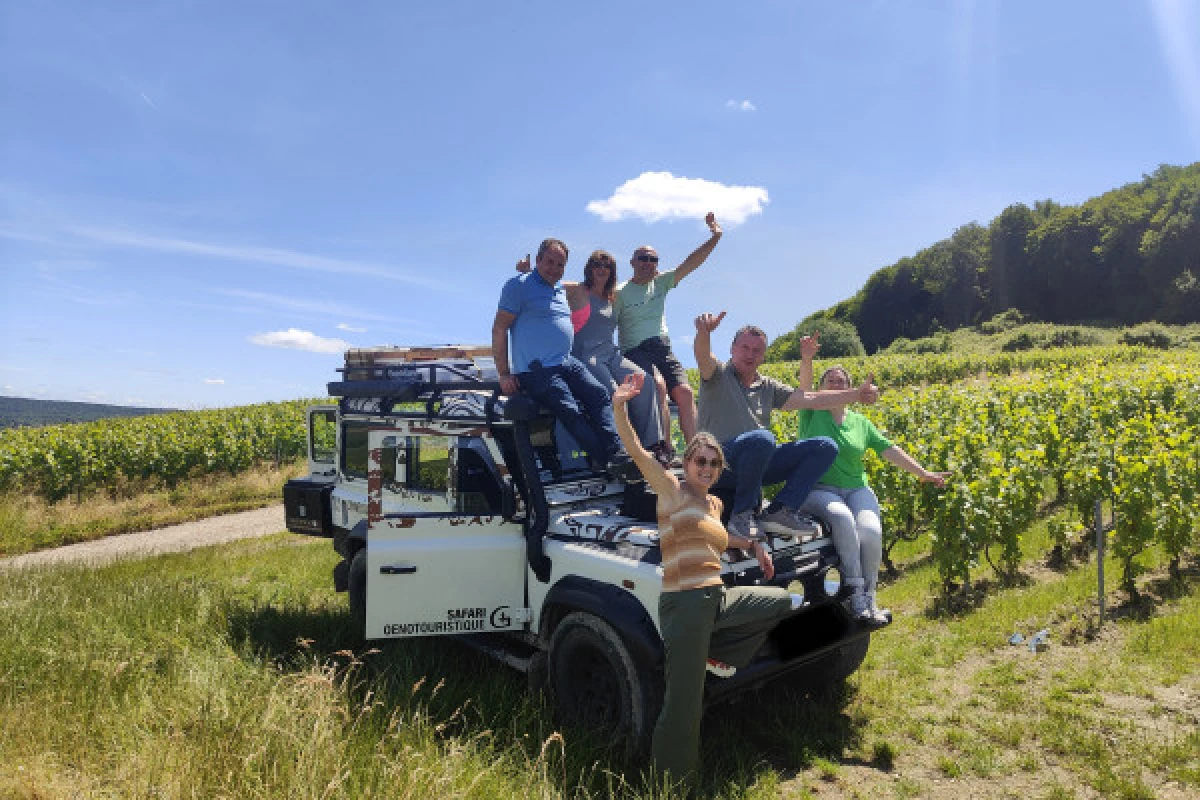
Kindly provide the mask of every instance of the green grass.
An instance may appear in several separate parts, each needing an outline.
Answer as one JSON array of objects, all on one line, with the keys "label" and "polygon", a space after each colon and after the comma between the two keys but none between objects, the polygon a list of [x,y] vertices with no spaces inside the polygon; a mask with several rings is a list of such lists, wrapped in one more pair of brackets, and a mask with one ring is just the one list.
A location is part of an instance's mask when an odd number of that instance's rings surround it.
[{"label": "green grass", "polygon": [[[336,559],[326,541],[283,536],[92,570],[61,568],[8,573],[0,600],[0,796],[325,797],[677,797],[643,778],[644,753],[631,758],[573,728],[559,728],[540,697],[529,694],[524,678],[448,640],[404,641],[366,650],[350,639],[345,599],[332,591],[329,572]],[[1005,787],[1005,781],[1056,765],[1045,777],[1046,796],[1150,796],[1166,784],[1200,792],[1200,735],[1195,733],[1195,699],[1200,689],[1200,601],[1194,581],[1176,587],[1136,614],[1124,609],[1098,636],[1063,645],[1060,629],[1090,597],[1091,568],[1081,564],[1021,586],[997,587],[978,608],[950,617],[927,614],[929,570],[917,565],[883,590],[898,620],[875,638],[865,667],[840,690],[808,697],[767,689],[707,715],[702,746],[702,797],[922,796],[933,778],[960,783],[963,795]],[[1051,627],[1051,648],[1037,655],[1006,643],[1012,628]]]},{"label": "green grass", "polygon": [[176,487],[131,491],[128,495],[114,498],[100,492],[50,503],[27,492],[0,492],[0,557],[8,557],[126,532],[139,531],[281,503],[283,483],[307,470],[304,461],[277,467],[269,465],[255,467],[237,475],[212,475],[199,477]]}]

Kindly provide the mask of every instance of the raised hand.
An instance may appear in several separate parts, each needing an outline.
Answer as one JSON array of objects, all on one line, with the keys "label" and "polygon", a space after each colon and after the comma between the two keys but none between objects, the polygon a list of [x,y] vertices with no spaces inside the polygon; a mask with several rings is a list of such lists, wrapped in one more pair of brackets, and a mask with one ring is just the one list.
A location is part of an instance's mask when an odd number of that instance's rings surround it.
[{"label": "raised hand", "polygon": [[516,264],[516,270],[520,273],[527,273],[532,270],[530,254],[527,254],[524,258],[519,260]]},{"label": "raised hand", "polygon": [[637,372],[627,375],[623,382],[614,389],[612,400],[614,404],[625,404],[631,399],[639,394],[642,389],[645,377],[644,373]]},{"label": "raised hand", "polygon": [[695,320],[695,324],[698,332],[709,334],[717,328],[726,315],[727,311],[722,311],[718,316],[708,312],[699,315]]},{"label": "raised hand", "polygon": [[812,335],[807,335],[800,338],[799,343],[800,352],[802,360],[811,361],[815,356],[819,349],[819,331],[814,331]]},{"label": "raised hand", "polygon": [[705,222],[713,236],[721,236],[723,232],[720,226],[716,221],[715,214],[710,211],[705,218]]},{"label": "raised hand", "polygon": [[864,404],[874,404],[879,399],[879,390],[874,381],[873,373],[871,373],[863,384],[858,387],[858,401]]}]

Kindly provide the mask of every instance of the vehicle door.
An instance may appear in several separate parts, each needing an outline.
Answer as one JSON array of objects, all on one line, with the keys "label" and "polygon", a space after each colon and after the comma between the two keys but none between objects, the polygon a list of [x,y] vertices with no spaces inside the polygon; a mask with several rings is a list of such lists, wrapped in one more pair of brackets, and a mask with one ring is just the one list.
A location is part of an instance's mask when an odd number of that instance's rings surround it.
[{"label": "vehicle door", "polygon": [[307,429],[308,435],[307,452],[309,475],[316,480],[326,479],[332,482],[336,476],[337,432],[337,406],[314,406],[307,409]]},{"label": "vehicle door", "polygon": [[498,463],[499,449],[480,445],[491,435],[477,429],[460,436],[452,429],[423,426],[369,430],[368,438],[367,638],[390,638],[523,629],[527,616],[524,611],[524,585],[526,566],[524,526],[503,519],[503,490]]}]

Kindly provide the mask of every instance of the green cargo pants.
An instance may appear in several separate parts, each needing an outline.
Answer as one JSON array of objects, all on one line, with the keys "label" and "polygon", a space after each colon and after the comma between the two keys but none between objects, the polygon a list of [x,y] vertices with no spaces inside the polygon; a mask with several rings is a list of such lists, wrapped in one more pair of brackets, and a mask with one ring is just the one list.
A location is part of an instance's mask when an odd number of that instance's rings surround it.
[{"label": "green cargo pants", "polygon": [[664,703],[653,734],[652,753],[657,768],[669,772],[674,779],[691,779],[698,757],[699,737],[707,659],[711,657],[739,668],[748,664],[774,626],[792,611],[791,595],[784,589],[771,587],[734,587],[716,586],[661,594],[659,604],[659,620],[666,653]]}]

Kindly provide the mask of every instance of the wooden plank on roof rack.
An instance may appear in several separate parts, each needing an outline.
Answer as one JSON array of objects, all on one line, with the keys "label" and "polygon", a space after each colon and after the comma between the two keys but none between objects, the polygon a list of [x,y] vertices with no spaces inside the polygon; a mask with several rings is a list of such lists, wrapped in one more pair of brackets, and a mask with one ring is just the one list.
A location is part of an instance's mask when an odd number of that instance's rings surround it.
[{"label": "wooden plank on roof rack", "polygon": [[345,363],[349,366],[368,366],[392,364],[400,364],[423,361],[458,359],[469,359],[482,356],[489,357],[493,354],[490,345],[438,345],[440,346],[355,348],[345,351]]}]

